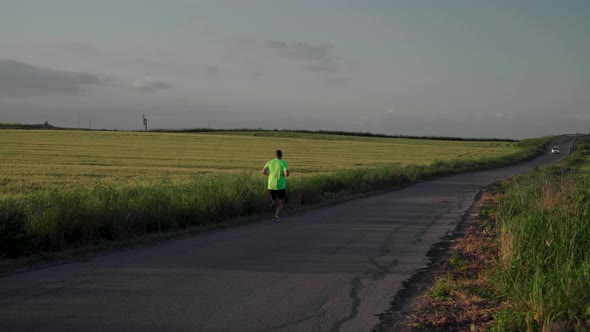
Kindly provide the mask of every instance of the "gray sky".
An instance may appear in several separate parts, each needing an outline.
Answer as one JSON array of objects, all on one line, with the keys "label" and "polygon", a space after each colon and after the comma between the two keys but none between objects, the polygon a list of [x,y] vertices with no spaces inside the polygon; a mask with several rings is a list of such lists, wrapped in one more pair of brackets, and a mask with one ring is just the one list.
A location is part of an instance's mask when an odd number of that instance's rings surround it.
[{"label": "gray sky", "polygon": [[92,128],[142,129],[142,113],[154,128],[269,128],[349,130],[392,134],[519,138],[590,131],[590,1],[505,0],[203,0],[199,1],[121,0],[0,1],[0,122],[43,123],[73,127],[87,127],[92,116]]}]

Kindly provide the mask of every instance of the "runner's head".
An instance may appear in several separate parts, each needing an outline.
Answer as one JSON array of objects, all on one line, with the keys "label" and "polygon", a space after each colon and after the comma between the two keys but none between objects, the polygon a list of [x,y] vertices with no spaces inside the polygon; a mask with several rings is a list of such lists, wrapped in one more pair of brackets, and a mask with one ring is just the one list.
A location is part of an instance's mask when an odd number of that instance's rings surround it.
[{"label": "runner's head", "polygon": [[282,158],[282,151],[280,150],[276,150],[275,153],[277,158],[280,159]]}]

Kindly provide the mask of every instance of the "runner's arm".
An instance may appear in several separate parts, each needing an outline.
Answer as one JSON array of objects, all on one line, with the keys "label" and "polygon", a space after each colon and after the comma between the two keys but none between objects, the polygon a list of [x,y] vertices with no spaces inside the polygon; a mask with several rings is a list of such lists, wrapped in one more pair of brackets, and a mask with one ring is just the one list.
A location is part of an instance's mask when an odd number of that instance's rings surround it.
[{"label": "runner's arm", "polygon": [[268,170],[265,165],[261,171],[262,174],[264,175],[268,175]]},{"label": "runner's arm", "polygon": [[290,175],[290,171],[287,169],[288,170],[284,170],[284,176],[287,177]]}]

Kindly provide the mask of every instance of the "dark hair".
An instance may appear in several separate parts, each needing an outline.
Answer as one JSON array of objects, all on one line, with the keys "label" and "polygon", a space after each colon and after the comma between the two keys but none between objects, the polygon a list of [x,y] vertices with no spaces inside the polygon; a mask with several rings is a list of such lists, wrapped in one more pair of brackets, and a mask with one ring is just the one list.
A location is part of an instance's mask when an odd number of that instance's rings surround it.
[{"label": "dark hair", "polygon": [[282,151],[280,150],[276,150],[275,153],[276,155],[279,159],[282,158]]}]

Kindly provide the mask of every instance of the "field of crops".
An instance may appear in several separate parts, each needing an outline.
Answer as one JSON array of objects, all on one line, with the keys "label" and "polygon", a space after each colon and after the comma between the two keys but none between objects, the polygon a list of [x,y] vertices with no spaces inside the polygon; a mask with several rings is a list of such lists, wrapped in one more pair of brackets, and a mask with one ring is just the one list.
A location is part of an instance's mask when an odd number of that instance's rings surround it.
[{"label": "field of crops", "polygon": [[265,162],[274,157],[274,150],[281,148],[293,174],[288,181],[287,210],[320,203],[349,195],[393,188],[430,177],[501,166],[527,159],[541,153],[549,138],[516,142],[455,141],[387,138],[288,132],[228,132],[194,133],[123,132],[53,130],[0,130],[0,259],[127,239],[150,233],[169,232],[196,226],[209,226],[229,220],[269,212],[265,180],[260,171]]},{"label": "field of crops", "polygon": [[274,149],[281,148],[284,152],[284,158],[289,164],[294,178],[345,169],[357,169],[374,168],[386,165],[428,165],[437,160],[490,158],[501,157],[521,150],[514,142],[456,141],[363,137],[306,133],[245,132],[191,133],[162,133],[46,130],[1,130],[0,135],[0,197],[14,196],[54,187],[64,189],[73,186],[93,186],[98,182],[121,186],[156,183],[164,179],[177,183],[186,183],[201,175],[258,173],[266,161],[273,158]]}]

